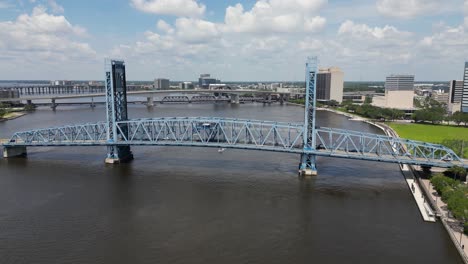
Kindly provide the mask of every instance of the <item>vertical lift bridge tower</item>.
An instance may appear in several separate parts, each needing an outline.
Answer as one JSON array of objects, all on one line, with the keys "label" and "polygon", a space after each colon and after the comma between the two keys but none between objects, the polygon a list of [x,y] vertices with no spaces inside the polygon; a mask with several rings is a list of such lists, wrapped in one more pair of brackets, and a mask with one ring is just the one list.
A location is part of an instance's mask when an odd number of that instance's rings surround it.
[{"label": "vertical lift bridge tower", "polygon": [[303,135],[303,152],[301,155],[301,162],[299,168],[299,173],[304,176],[317,176],[316,159],[316,155],[308,153],[316,150],[316,127],[315,123],[316,117],[316,81],[318,66],[318,61],[317,57],[308,57],[306,64],[306,85],[305,108],[304,130]]},{"label": "vertical lift bridge tower", "polygon": [[[126,125],[121,126],[120,130],[117,129],[117,122],[128,120],[127,101],[127,93],[126,80],[125,63],[122,61],[105,59],[105,75],[106,97],[106,107],[107,129],[107,142],[112,143],[117,142],[124,136],[128,137],[128,129]],[[111,164],[129,161],[133,159],[133,155],[130,149],[130,146],[117,146],[108,146],[108,152],[105,162]]]}]

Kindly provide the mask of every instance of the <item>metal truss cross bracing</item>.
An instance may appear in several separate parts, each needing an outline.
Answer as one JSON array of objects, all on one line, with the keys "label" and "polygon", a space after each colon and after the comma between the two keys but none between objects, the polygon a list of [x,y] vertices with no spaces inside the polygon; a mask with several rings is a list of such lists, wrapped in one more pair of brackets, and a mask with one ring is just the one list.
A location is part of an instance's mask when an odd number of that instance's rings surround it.
[{"label": "metal truss cross bracing", "polygon": [[108,141],[106,136],[109,132],[107,122],[92,123],[34,130],[15,133],[4,146],[8,147],[23,146],[29,147],[36,146],[106,146],[110,147],[131,146],[175,146],[229,148],[292,153],[301,154],[303,158],[312,158],[311,162],[315,162],[315,156],[323,156],[385,162],[440,167],[451,167],[455,165],[468,167],[452,150],[441,145],[354,131],[331,128],[316,128],[313,137],[316,144],[314,149],[303,150],[304,128],[303,124],[239,119],[204,117],[167,117],[165,118],[137,119],[116,122],[116,129],[119,136],[116,141]]},{"label": "metal truss cross bracing", "polygon": [[[115,60],[106,60],[105,63],[106,104],[107,130],[108,128],[107,139],[110,142],[116,142],[120,137],[128,135],[125,127],[122,127],[118,132],[116,122],[123,121],[128,119],[127,106],[127,93],[125,68],[125,64],[123,61]],[[110,145],[108,148],[108,152],[107,159],[118,161],[122,159],[131,159],[132,155],[129,146],[118,146]]]},{"label": "metal truss cross bracing", "polygon": [[306,66],[306,85],[305,108],[304,126],[303,139],[303,149],[304,151],[301,157],[301,161],[300,166],[301,173],[307,173],[316,174],[315,156],[307,153],[315,150],[316,146],[315,138],[315,134],[316,125],[315,127],[316,107],[316,79],[318,67],[318,61],[317,57],[312,57],[307,59]]}]

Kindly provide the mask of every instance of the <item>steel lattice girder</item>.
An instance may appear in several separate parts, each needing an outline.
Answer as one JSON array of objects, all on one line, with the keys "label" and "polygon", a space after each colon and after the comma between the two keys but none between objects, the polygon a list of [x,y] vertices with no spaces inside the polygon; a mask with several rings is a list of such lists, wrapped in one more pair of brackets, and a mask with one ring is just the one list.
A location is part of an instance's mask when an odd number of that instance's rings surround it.
[{"label": "steel lattice girder", "polygon": [[[452,150],[441,145],[354,131],[331,128],[317,128],[315,137],[317,143],[316,150],[303,151],[303,124],[226,118],[198,117],[167,117],[165,118],[138,119],[116,122],[118,133],[117,141],[108,141],[106,136],[108,131],[106,122],[91,123],[33,130],[15,133],[4,146],[101,146],[151,145],[215,147],[259,150],[294,153],[303,153],[324,156],[420,165],[443,167],[449,167],[456,165],[468,167]],[[127,129],[128,133],[121,133],[123,128]]]}]

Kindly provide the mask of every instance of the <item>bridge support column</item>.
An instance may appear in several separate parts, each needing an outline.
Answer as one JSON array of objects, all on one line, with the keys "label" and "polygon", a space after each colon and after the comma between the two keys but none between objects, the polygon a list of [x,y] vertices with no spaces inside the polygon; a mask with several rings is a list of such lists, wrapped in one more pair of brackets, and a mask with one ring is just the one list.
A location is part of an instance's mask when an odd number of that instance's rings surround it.
[{"label": "bridge support column", "polygon": [[104,162],[107,164],[116,164],[128,162],[134,159],[133,155],[130,149],[130,146],[109,146],[108,149],[108,155]]},{"label": "bridge support column", "polygon": [[154,106],[154,98],[152,97],[147,97],[147,106],[150,107]]},{"label": "bridge support column", "polygon": [[55,111],[57,107],[57,105],[55,101],[55,99],[51,99],[51,108]]},{"label": "bridge support column", "polygon": [[302,176],[317,176],[318,172],[317,173],[316,162],[316,155],[306,154],[301,154],[301,163],[299,167],[299,174]]},{"label": "bridge support column", "polygon": [[235,104],[239,104],[240,102],[240,96],[237,94],[231,94],[231,103]]},{"label": "bridge support column", "polygon": [[4,158],[21,157],[26,157],[27,155],[27,150],[25,146],[17,146],[13,147],[4,147],[3,152],[3,156]]}]

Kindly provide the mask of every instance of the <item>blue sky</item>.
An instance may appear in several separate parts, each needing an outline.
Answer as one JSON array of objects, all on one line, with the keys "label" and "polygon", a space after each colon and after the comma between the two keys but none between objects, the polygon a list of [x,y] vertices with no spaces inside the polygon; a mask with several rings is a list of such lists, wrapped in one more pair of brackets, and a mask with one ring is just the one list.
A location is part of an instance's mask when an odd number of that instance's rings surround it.
[{"label": "blue sky", "polygon": [[104,58],[111,57],[126,59],[128,80],[150,80],[161,77],[177,80],[195,80],[200,73],[210,73],[219,79],[228,81],[241,80],[286,81],[303,79],[305,57],[317,54],[323,67],[336,66],[341,67],[345,73],[345,80],[384,80],[385,76],[394,73],[404,73],[415,74],[418,81],[461,79],[464,63],[468,56],[468,0],[243,0],[101,0],[97,1],[47,0],[0,0],[0,79],[71,79],[75,80],[102,79]]}]

